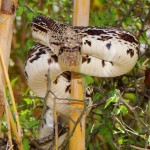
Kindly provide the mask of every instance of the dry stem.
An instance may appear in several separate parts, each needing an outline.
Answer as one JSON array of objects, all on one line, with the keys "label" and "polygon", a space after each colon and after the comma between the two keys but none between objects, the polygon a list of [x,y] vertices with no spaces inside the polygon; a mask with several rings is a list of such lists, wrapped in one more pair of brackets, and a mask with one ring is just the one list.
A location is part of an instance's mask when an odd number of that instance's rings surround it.
[{"label": "dry stem", "polygon": [[19,116],[18,115],[16,106],[15,101],[14,95],[13,92],[10,81],[6,67],[3,56],[1,48],[0,49],[0,55],[3,71],[4,71],[5,79],[7,83],[10,94],[10,95],[12,102],[14,110],[14,112],[17,124],[18,132],[21,139],[22,134],[21,129],[21,128],[19,120]]}]

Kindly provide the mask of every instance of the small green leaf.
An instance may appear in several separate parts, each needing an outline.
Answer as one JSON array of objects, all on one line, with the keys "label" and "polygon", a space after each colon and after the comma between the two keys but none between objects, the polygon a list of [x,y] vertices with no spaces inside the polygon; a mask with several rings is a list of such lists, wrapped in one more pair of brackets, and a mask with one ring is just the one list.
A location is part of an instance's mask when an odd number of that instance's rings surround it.
[{"label": "small green leaf", "polygon": [[128,114],[128,110],[126,106],[122,105],[121,104],[120,109],[123,114],[124,115]]},{"label": "small green leaf", "polygon": [[92,150],[94,150],[94,148],[92,144],[90,142],[89,147],[89,149]]},{"label": "small green leaf", "polygon": [[134,93],[128,93],[124,94],[124,96],[126,99],[135,100],[136,100],[136,94]]},{"label": "small green leaf", "polygon": [[87,75],[84,77],[86,84],[90,84],[94,83],[94,81],[93,77]]},{"label": "small green leaf", "polygon": [[118,145],[119,143],[120,145],[123,144],[123,139],[121,137],[118,141]]},{"label": "small green leaf", "polygon": [[17,77],[15,78],[11,81],[11,86],[13,87],[16,83],[18,79]]},{"label": "small green leaf", "polygon": [[30,21],[34,16],[34,14],[32,13],[27,13],[27,17]]},{"label": "small green leaf", "polygon": [[29,105],[30,105],[34,102],[29,98],[24,98],[23,101],[24,101]]},{"label": "small green leaf", "polygon": [[26,110],[21,110],[20,115],[25,115],[29,113],[29,109],[24,109]]},{"label": "small green leaf", "polygon": [[26,138],[23,139],[23,144],[24,150],[29,150],[30,148],[29,144],[29,140]]},{"label": "small green leaf", "polygon": [[34,121],[31,121],[26,124],[28,127],[29,128],[33,128],[33,127],[38,125],[40,123],[36,120],[32,120]]},{"label": "small green leaf", "polygon": [[28,48],[29,48],[34,45],[34,44],[33,40],[27,40],[26,44]]},{"label": "small green leaf", "polygon": [[23,11],[23,7],[19,7],[17,10],[17,16],[21,16],[24,10]]},{"label": "small green leaf", "polygon": [[120,113],[121,109],[119,108],[115,108],[114,111],[115,115],[121,114]]},{"label": "small green leaf", "polygon": [[96,92],[93,97],[93,100],[98,100],[101,96],[102,95],[98,92]]},{"label": "small green leaf", "polygon": [[107,108],[110,104],[110,103],[114,102],[114,103],[118,101],[117,95],[115,94],[114,96],[109,98],[106,103],[104,108]]}]

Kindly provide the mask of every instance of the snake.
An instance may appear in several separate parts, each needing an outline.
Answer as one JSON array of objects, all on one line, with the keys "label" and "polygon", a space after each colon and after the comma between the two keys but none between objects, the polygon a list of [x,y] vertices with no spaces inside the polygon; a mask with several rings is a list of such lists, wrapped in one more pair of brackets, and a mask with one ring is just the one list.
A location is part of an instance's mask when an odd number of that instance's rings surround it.
[{"label": "snake", "polygon": [[[66,116],[69,114],[70,103],[67,99],[71,98],[71,72],[76,72],[81,74],[93,76],[98,77],[113,77],[120,76],[127,73],[132,70],[136,63],[139,55],[139,43],[135,36],[126,30],[113,27],[106,27],[90,26],[86,27],[80,26],[70,26],[51,19],[51,18],[42,15],[38,15],[32,19],[31,24],[31,28],[32,36],[35,42],[35,45],[31,47],[27,55],[25,66],[25,72],[27,80],[29,87],[37,96],[41,97],[45,97],[48,87],[48,82],[47,75],[50,80],[50,88],[51,92],[48,96],[46,104],[52,110],[54,106],[54,100],[55,96],[57,97],[56,104],[56,111],[60,114]],[[90,96],[89,92],[85,92],[87,97]]]}]

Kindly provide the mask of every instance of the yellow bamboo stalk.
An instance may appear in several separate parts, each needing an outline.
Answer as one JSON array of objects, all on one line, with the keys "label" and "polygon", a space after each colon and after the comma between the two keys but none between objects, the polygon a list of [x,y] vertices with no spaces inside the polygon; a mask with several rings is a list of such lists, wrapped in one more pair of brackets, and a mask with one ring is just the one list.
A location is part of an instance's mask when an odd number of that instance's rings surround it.
[{"label": "yellow bamboo stalk", "polygon": [[1,84],[4,85],[7,83],[11,98],[13,106],[16,119],[18,130],[18,132],[21,138],[21,127],[19,121],[19,119],[17,111],[14,97],[10,82],[8,72],[7,73],[8,68],[9,60],[11,45],[13,30],[13,24],[15,9],[14,7],[13,12],[11,7],[18,5],[16,0],[13,4],[13,2],[8,0],[6,1],[2,0],[1,2],[2,4],[1,8],[1,12],[2,12],[0,16],[0,53],[1,65],[0,67],[2,68],[1,71],[3,70],[3,72],[0,72],[0,75],[2,79]]},{"label": "yellow bamboo stalk", "polygon": [[54,117],[55,131],[55,150],[58,150],[58,122],[57,118],[56,105],[56,99],[54,97]]},{"label": "yellow bamboo stalk", "polygon": [[18,147],[20,149],[18,150],[23,150],[22,140],[21,139],[18,134],[15,122],[14,122],[12,114],[8,106],[8,110],[10,122],[12,130],[13,133]]},{"label": "yellow bamboo stalk", "polygon": [[[89,16],[90,4],[90,0],[74,0],[73,20],[73,25],[76,26],[87,26],[89,22]],[[70,139],[69,144],[69,149],[72,150],[85,150],[85,117],[86,119],[85,115],[82,119],[82,125],[80,124],[77,125],[76,129]],[[82,84],[82,79],[78,77],[77,77],[76,73],[72,73],[71,90],[71,95],[73,99],[76,99],[83,100],[84,98]],[[76,122],[80,115],[80,114],[84,107],[84,103],[78,102],[71,102],[70,113],[70,117]],[[72,132],[74,125],[72,121],[70,121],[70,132]]]},{"label": "yellow bamboo stalk", "polygon": [[[16,107],[14,99],[13,93],[10,82],[7,70],[8,70],[9,60],[10,53],[11,47],[12,36],[13,30],[13,22],[15,15],[15,10],[17,5],[17,1],[7,0],[0,0],[0,7],[1,11],[0,18],[0,86],[1,84],[3,89],[0,89],[3,94],[5,94],[4,90],[7,82],[14,109],[16,120],[18,127],[18,132],[17,131],[16,125],[13,119],[10,109],[6,100],[6,96],[4,99],[5,108],[7,116],[8,128],[10,128],[9,123],[10,122],[11,127],[15,137],[15,139],[18,145],[19,150],[23,150],[23,148],[21,138],[21,127],[19,122],[19,118],[18,116]],[[11,137],[9,136],[10,141],[12,144],[11,140]],[[13,147],[12,145],[11,147]],[[9,133],[10,135],[10,132]],[[18,133],[19,132],[19,135]]]},{"label": "yellow bamboo stalk", "polygon": [[[23,150],[23,147],[22,142],[18,134],[15,122],[14,121],[12,114],[10,110],[10,108],[6,99],[4,87],[3,90],[2,90],[4,94],[4,99],[5,109],[7,117],[5,117],[9,120],[7,120],[7,124],[8,126],[10,122],[10,124],[12,129],[12,131],[14,135],[16,142],[18,145],[19,150]],[[8,135],[8,136],[10,143],[12,143],[11,140],[11,135]],[[10,126],[8,127],[9,129],[10,127]],[[11,132],[7,133],[10,134],[10,133]]]},{"label": "yellow bamboo stalk", "polygon": [[21,129],[21,128],[19,120],[19,117],[17,112],[16,103],[15,105],[15,100],[13,92],[10,81],[6,67],[3,56],[1,48],[0,49],[0,57],[2,65],[3,71],[4,71],[5,79],[7,83],[10,94],[10,95],[12,102],[14,110],[16,120],[17,124],[18,132],[21,139],[22,134]]},{"label": "yellow bamboo stalk", "polygon": [[[10,147],[12,147],[13,144],[12,143],[11,128],[10,122],[9,115],[8,109],[6,104],[5,107],[6,116],[7,128],[7,134],[9,142]],[[6,102],[6,96],[4,97],[5,99]]]}]

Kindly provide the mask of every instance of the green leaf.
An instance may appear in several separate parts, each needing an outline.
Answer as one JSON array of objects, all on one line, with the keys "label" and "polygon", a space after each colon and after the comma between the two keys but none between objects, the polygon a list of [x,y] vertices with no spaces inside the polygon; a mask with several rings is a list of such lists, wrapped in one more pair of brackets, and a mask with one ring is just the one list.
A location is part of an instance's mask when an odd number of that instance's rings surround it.
[{"label": "green leaf", "polygon": [[92,144],[90,142],[89,147],[89,149],[92,150],[94,150],[94,148]]},{"label": "green leaf", "polygon": [[115,102],[113,103],[118,102],[118,99],[116,93],[114,96],[109,98],[106,103],[104,108],[106,108],[111,104],[109,103]]},{"label": "green leaf", "polygon": [[26,44],[28,48],[29,48],[34,45],[34,41],[32,40],[27,40]]},{"label": "green leaf", "polygon": [[138,99],[136,97],[136,94],[134,93],[125,93],[124,96],[126,99],[134,100]]},{"label": "green leaf", "polygon": [[94,81],[93,77],[87,75],[84,77],[86,84],[89,84],[87,85],[94,83]]},{"label": "green leaf", "polygon": [[30,148],[29,144],[29,140],[27,138],[23,138],[23,144],[24,150],[29,150]]},{"label": "green leaf", "polygon": [[123,144],[123,139],[121,137],[118,141],[118,144]]},{"label": "green leaf", "polygon": [[17,16],[21,16],[24,10],[23,11],[23,7],[19,7],[17,10]]},{"label": "green leaf", "polygon": [[28,105],[32,105],[33,101],[29,98],[24,98],[23,101],[25,101]]},{"label": "green leaf", "polygon": [[96,92],[93,97],[93,99],[94,101],[99,99],[101,96],[102,95],[98,92]]},{"label": "green leaf", "polygon": [[126,106],[122,105],[121,104],[120,109],[123,114],[124,115],[128,114],[128,110]]},{"label": "green leaf", "polygon": [[28,128],[31,128],[38,125],[40,123],[36,120],[34,120],[27,123]]},{"label": "green leaf", "polygon": [[121,110],[120,108],[115,108],[114,111],[115,115],[116,115],[120,114]]},{"label": "green leaf", "polygon": [[32,13],[27,13],[27,17],[30,21],[34,16],[34,14]]},{"label": "green leaf", "polygon": [[19,79],[17,77],[15,78],[11,81],[11,86],[13,87],[17,81]]},{"label": "green leaf", "polygon": [[29,109],[24,109],[26,110],[21,110],[20,115],[25,115],[29,113]]}]

